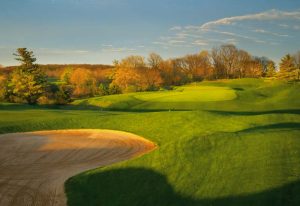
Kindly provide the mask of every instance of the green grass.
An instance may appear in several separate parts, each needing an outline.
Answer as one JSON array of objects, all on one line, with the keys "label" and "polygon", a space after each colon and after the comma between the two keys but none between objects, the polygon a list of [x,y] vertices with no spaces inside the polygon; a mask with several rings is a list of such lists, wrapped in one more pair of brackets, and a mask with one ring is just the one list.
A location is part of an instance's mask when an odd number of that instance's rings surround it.
[{"label": "green grass", "polygon": [[74,105],[97,106],[106,109],[148,109],[194,109],[198,108],[198,103],[204,102],[221,101],[231,100],[236,98],[236,94],[234,90],[228,87],[206,86],[198,86],[195,84],[191,85],[183,86],[175,88],[175,90],[168,91],[150,92],[131,93],[127,94],[113,95],[93,98],[77,100],[73,102],[73,106]]},{"label": "green grass", "polygon": [[66,184],[66,190],[69,206],[86,205],[218,205],[300,205],[300,83],[288,84],[284,82],[250,79],[210,82],[204,82],[177,88],[173,91],[138,93],[100,97],[76,101],[77,106],[58,107],[48,108],[44,107],[7,104],[0,105],[0,133],[53,129],[76,128],[100,128],[121,130],[135,133],[153,141],[159,145],[158,149],[137,159],[130,160],[110,166],[89,171],[78,175],[68,180]]}]

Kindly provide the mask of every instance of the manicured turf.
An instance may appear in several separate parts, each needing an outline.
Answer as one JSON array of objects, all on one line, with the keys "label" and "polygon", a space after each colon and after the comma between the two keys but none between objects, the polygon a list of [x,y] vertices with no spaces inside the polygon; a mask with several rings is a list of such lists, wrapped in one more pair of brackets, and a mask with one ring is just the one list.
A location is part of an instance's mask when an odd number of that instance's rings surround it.
[{"label": "manicured turf", "polygon": [[[164,91],[156,93],[137,93],[96,98],[75,101],[81,109],[76,106],[49,108],[30,106],[3,104],[0,108],[0,133],[52,129],[75,128],[101,128],[121,130],[132,132],[154,141],[159,145],[158,149],[142,157],[107,167],[86,172],[69,179],[66,185],[66,189],[69,205],[202,205],[300,205],[300,83],[284,83],[276,81],[248,79],[211,82],[204,82],[177,88],[173,91]],[[110,109],[119,111],[104,111]]]},{"label": "manicured turf", "polygon": [[106,109],[171,109],[193,109],[197,108],[197,103],[202,102],[220,101],[231,100],[236,98],[236,94],[234,90],[230,88],[226,87],[206,86],[197,86],[197,84],[193,84],[191,85],[178,87],[173,90],[169,91],[146,92],[115,95],[100,97],[93,98],[80,100],[73,102],[74,105],[82,105],[97,106]]}]

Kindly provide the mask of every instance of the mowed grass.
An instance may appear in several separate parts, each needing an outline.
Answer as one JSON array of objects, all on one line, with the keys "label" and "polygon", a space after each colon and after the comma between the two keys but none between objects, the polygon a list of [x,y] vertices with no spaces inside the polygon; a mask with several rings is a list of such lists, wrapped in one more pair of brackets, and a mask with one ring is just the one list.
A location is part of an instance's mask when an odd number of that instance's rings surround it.
[{"label": "mowed grass", "polygon": [[[85,172],[69,179],[66,184],[66,191],[69,206],[87,205],[221,205],[300,205],[300,83],[285,83],[276,81],[249,79],[210,82],[204,82],[177,88],[169,93],[180,93],[172,98],[163,92],[153,93],[136,93],[83,100],[87,102],[78,106],[48,108],[33,106],[2,104],[0,108],[0,133],[54,129],[77,128],[101,128],[127,131],[140,135],[157,143],[159,148],[147,155],[110,166]],[[107,97],[114,103],[105,107],[101,105]],[[195,97],[190,97],[185,101],[184,92],[191,92]],[[214,97],[217,92],[221,97]],[[115,107],[110,106],[115,103]]]},{"label": "mowed grass", "polygon": [[106,109],[170,109],[193,109],[197,108],[197,103],[202,102],[220,101],[231,100],[236,98],[236,94],[234,90],[228,87],[204,86],[197,86],[197,84],[191,84],[191,85],[176,87],[174,90],[168,91],[144,92],[114,95],[84,99],[74,101],[72,105],[97,106]]}]

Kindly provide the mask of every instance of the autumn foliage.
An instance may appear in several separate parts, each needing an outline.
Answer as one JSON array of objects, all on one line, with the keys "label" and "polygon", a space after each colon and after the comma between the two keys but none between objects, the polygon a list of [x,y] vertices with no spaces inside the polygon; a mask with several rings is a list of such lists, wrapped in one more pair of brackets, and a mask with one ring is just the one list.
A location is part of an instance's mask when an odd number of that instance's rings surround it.
[{"label": "autumn foliage", "polygon": [[281,60],[278,71],[274,62],[266,57],[256,57],[244,50],[238,49],[235,45],[227,44],[214,48],[210,51],[202,51],[196,54],[191,54],[181,57],[168,59],[164,60],[159,54],[152,53],[146,58],[137,55],[124,58],[119,61],[114,61],[114,66],[106,65],[91,65],[87,64],[73,65],[42,65],[34,64],[35,60],[33,53],[23,48],[17,49],[17,58],[22,64],[17,67],[8,67],[0,69],[0,99],[13,102],[50,104],[65,104],[70,102],[73,98],[90,97],[100,95],[104,95],[144,91],[153,91],[161,89],[169,89],[173,86],[180,85],[196,81],[222,79],[245,78],[258,78],[263,77],[285,79],[283,80],[294,81],[300,79],[300,52],[293,55],[286,55]]}]

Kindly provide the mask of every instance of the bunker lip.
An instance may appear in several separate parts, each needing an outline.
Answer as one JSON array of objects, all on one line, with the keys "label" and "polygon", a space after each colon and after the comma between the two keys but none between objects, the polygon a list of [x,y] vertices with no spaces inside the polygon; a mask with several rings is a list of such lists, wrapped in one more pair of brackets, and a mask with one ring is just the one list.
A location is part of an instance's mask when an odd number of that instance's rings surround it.
[{"label": "bunker lip", "polygon": [[69,178],[81,172],[138,157],[151,151],[158,147],[152,142],[132,133],[110,130],[88,129],[73,129],[71,130],[54,130],[31,132],[2,134],[0,137],[0,205],[41,205],[45,206],[50,205],[61,206],[66,205],[66,198],[64,192],[64,182]]}]

